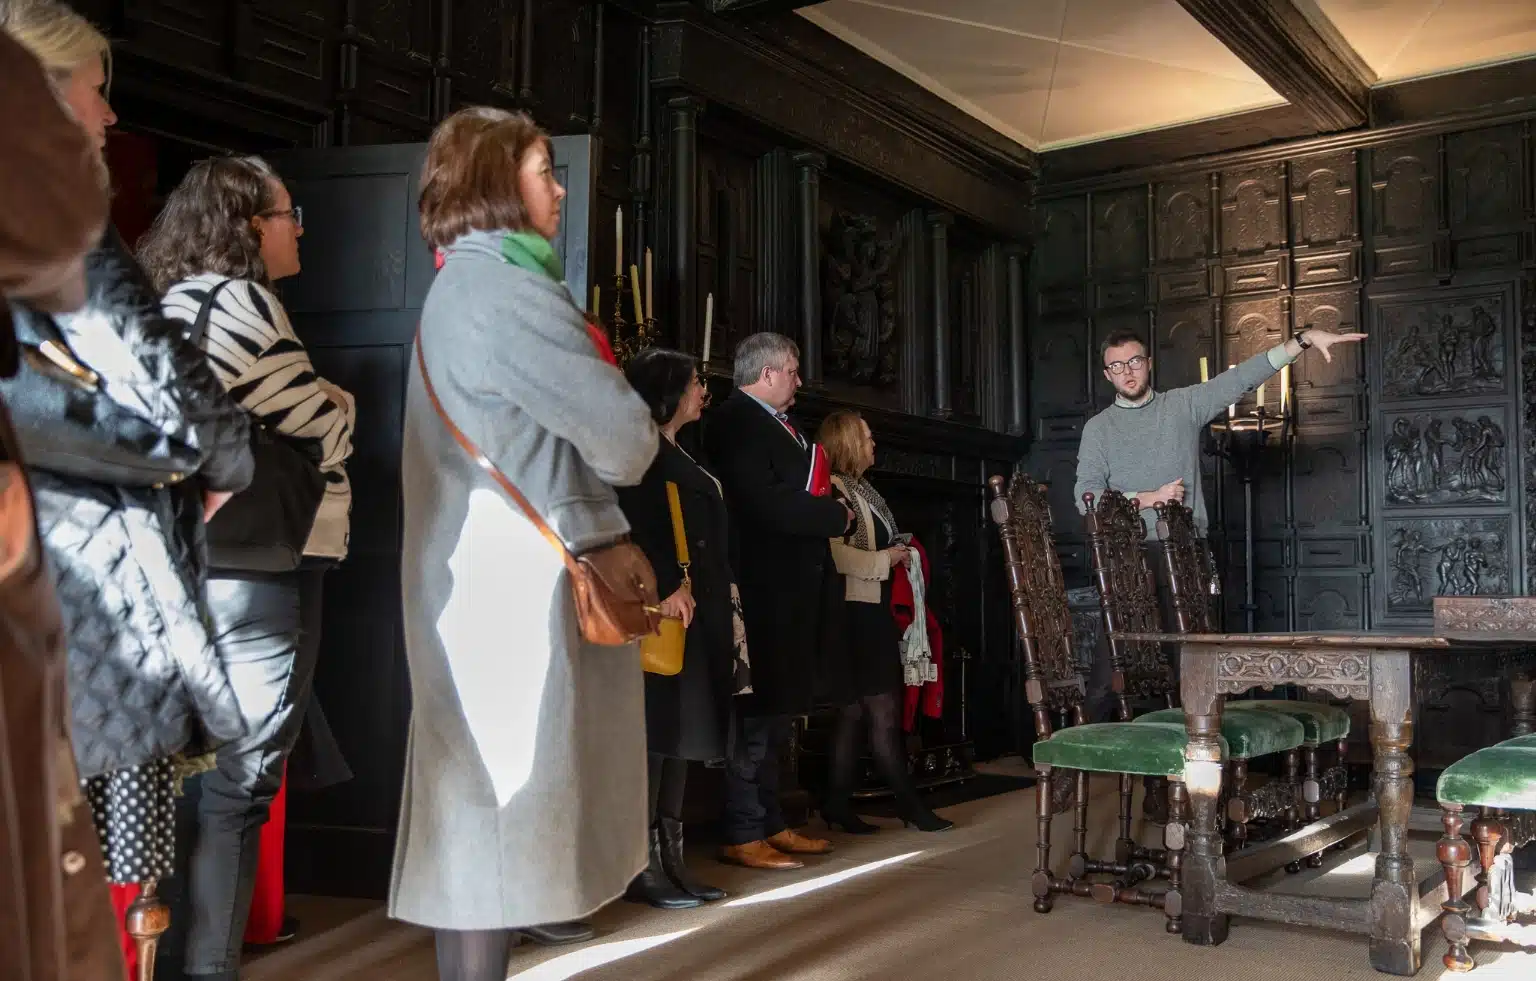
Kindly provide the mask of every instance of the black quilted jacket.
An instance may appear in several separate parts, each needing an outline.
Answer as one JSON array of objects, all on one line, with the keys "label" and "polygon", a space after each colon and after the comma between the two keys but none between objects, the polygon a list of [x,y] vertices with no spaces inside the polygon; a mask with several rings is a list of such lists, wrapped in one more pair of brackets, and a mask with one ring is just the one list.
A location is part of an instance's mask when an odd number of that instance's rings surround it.
[{"label": "black quilted jacket", "polygon": [[[237,701],[210,634],[204,591],[206,564],[200,489],[239,491],[250,483],[254,466],[249,447],[248,415],[228,396],[199,349],[184,339],[184,325],[161,316],[156,292],[114,229],[87,259],[88,301],[84,310],[57,321],[67,341],[86,318],[105,318],[131,355],[122,365],[81,358],[102,377],[102,388],[136,404],[169,438],[200,451],[198,477],[164,489],[125,488],[34,469],[32,473],[40,528],[69,632],[69,683],[75,751],[82,776],[88,777],[184,752],[197,754],[245,734]],[[47,430],[43,420],[15,419],[25,455],[28,434]]]}]

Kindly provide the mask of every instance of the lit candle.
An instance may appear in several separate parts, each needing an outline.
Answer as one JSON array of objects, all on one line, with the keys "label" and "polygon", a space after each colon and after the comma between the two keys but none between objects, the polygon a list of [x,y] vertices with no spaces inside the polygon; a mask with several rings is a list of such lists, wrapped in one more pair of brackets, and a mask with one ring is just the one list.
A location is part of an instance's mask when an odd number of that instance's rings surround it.
[{"label": "lit candle", "polygon": [[636,320],[637,324],[644,321],[644,310],[642,304],[641,290],[637,266],[631,264],[630,269],[631,283]]},{"label": "lit candle", "polygon": [[706,306],[704,324],[704,336],[702,352],[702,364],[708,365],[710,357],[712,330],[713,296],[710,292],[706,299]]},{"label": "lit candle", "polygon": [[615,259],[615,278],[622,278],[623,272],[623,209],[619,206],[616,210],[615,227],[616,244]]},{"label": "lit candle", "polygon": [[649,320],[654,317],[653,295],[652,256],[651,249],[647,247],[644,254],[645,268],[645,319]]},{"label": "lit candle", "polygon": [[1199,359],[1200,377],[1201,384],[1209,381],[1208,372],[1208,359],[1203,356]]},{"label": "lit candle", "polygon": [[1283,416],[1288,408],[1288,393],[1290,385],[1290,364],[1285,364],[1281,370],[1281,382],[1280,411]]},{"label": "lit candle", "polygon": [[1265,384],[1261,383],[1257,388],[1256,401],[1257,406],[1262,407],[1265,403]]}]

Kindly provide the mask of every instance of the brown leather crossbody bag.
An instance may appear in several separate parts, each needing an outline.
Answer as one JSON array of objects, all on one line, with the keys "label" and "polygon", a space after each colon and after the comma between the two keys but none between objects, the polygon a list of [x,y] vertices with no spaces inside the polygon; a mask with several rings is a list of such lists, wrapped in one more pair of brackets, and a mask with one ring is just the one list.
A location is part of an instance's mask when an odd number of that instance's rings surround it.
[{"label": "brown leather crossbody bag", "polygon": [[579,627],[584,638],[590,643],[608,646],[626,645],[658,630],[660,620],[655,573],[643,552],[627,536],[609,545],[577,555],[571,552],[564,542],[499,468],[459,429],[445,411],[431,383],[419,334],[416,343],[418,365],[429,402],[453,438],[520,508],[546,540],[561,554],[571,579]]}]

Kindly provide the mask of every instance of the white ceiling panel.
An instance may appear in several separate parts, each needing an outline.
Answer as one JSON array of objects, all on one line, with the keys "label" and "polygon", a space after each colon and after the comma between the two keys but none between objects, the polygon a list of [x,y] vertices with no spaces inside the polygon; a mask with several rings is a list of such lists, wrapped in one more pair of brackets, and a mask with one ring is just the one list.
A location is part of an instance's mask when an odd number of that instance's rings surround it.
[{"label": "white ceiling panel", "polygon": [[1381,83],[1461,70],[1473,66],[1536,55],[1536,0],[1309,0],[1331,20],[1340,33],[1377,73]]},{"label": "white ceiling panel", "polygon": [[1174,0],[1071,0],[1061,38],[1064,44],[1123,55],[1162,65],[1215,75],[1260,85],[1264,84],[1256,74],[1204,28]]}]

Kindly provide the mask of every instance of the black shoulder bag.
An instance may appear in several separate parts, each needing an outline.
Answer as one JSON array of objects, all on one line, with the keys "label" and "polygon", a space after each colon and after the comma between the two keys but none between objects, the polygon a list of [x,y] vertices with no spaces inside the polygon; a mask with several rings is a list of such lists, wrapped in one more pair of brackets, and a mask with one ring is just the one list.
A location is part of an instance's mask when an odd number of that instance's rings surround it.
[{"label": "black shoulder bag", "polygon": [[[317,441],[291,438],[252,415],[251,447],[255,463],[254,478],[248,488],[234,495],[206,525],[210,568],[220,570],[280,573],[298,569],[325,490],[325,478],[319,467],[320,451]],[[210,290],[188,335],[201,349],[217,294],[233,280],[226,280]]]}]

